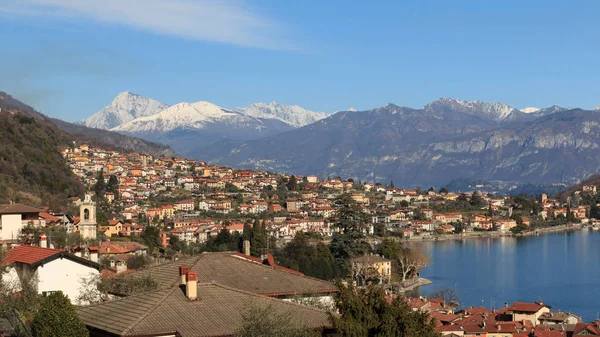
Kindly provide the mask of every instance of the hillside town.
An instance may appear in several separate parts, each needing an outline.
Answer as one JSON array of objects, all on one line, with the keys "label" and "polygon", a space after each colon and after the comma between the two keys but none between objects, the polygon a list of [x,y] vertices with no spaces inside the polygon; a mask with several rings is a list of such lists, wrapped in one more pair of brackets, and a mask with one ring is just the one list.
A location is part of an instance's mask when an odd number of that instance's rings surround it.
[{"label": "hillside town", "polygon": [[[77,313],[92,336],[238,336],[240,327],[250,323],[244,313],[249,302],[269,308],[269,315],[290,313],[301,320],[301,328],[317,331],[319,335],[336,335],[341,330],[335,322],[346,312],[338,299],[346,293],[334,280],[344,275],[345,285],[366,292],[383,292],[386,305],[403,306],[432,320],[432,332],[446,336],[553,336],[600,335],[600,321],[585,323],[575,313],[565,312],[539,302],[531,303],[519,302],[499,308],[465,307],[449,288],[430,296],[412,296],[404,291],[429,283],[419,277],[419,270],[427,265],[427,258],[402,246],[406,241],[455,239],[471,237],[531,235],[545,230],[572,229],[587,225],[595,229],[600,223],[598,205],[585,202],[597,193],[595,185],[584,185],[563,200],[542,195],[537,198],[486,195],[475,190],[458,193],[443,189],[399,189],[391,182],[384,184],[311,176],[304,177],[251,170],[239,170],[184,158],[155,158],[146,154],[109,151],[82,144],[60,150],[72,171],[88,188],[84,196],[71,196],[63,212],[11,202],[0,205],[0,237],[5,248],[3,282],[7,292],[23,292],[30,286],[33,293],[46,297],[61,291],[77,308]],[[338,259],[333,247],[341,235],[351,235],[354,229],[357,236],[352,245],[363,241],[368,247],[346,256],[348,271],[340,271],[333,267],[328,272],[308,271],[292,247],[327,251],[316,254],[331,262]],[[14,332],[29,329],[11,311],[7,316]],[[353,219],[358,213],[364,220],[357,229],[344,222],[348,214]]]}]

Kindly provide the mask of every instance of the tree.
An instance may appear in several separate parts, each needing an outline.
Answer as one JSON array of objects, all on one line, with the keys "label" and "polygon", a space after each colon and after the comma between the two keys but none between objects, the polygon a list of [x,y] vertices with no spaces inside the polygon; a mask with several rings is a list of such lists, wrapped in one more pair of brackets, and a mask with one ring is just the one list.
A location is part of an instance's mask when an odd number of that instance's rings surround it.
[{"label": "tree", "polygon": [[416,277],[419,271],[427,266],[429,262],[429,257],[420,250],[404,247],[400,247],[397,254],[396,260],[398,267],[398,271],[401,277],[401,281]]},{"label": "tree", "polygon": [[330,249],[342,274],[348,273],[350,269],[350,259],[367,253],[371,250],[370,246],[364,239],[364,235],[363,230],[367,221],[367,216],[359,205],[349,194],[345,193],[334,200],[333,204],[336,209],[335,215],[332,219],[334,226],[340,229],[342,233],[336,233],[333,237],[330,243]]},{"label": "tree", "polygon": [[127,259],[127,267],[130,269],[138,270],[143,268],[147,266],[150,262],[150,260],[148,256],[142,255],[133,255]]},{"label": "tree", "polygon": [[80,320],[74,307],[69,300],[60,290],[51,294],[43,300],[38,311],[35,316],[31,324],[31,328],[33,336],[58,337],[70,336],[75,337],[84,337],[90,335],[84,323]]},{"label": "tree", "polygon": [[441,189],[440,187],[439,194],[448,194],[448,192],[447,188],[443,187]]},{"label": "tree", "polygon": [[429,299],[438,299],[443,300],[445,304],[450,306],[457,307],[460,305],[460,301],[457,290],[456,289],[450,288],[445,288],[437,290],[429,295]]},{"label": "tree", "polygon": [[117,177],[114,175],[110,175],[108,183],[106,185],[106,192],[117,193],[118,193],[119,182]]},{"label": "tree", "polygon": [[104,194],[106,191],[106,187],[103,174],[103,169],[101,169],[97,177],[97,180],[95,185],[94,186],[94,190],[97,200],[101,200],[104,196]]},{"label": "tree", "polygon": [[309,331],[299,319],[292,314],[292,312],[281,311],[274,309],[272,305],[258,304],[251,304],[242,314],[242,322],[240,326],[235,329],[234,337],[268,337],[272,336],[281,337],[288,336],[292,337],[315,336],[321,336],[317,332]]},{"label": "tree", "polygon": [[114,299],[114,295],[127,296],[149,292],[157,290],[159,286],[159,282],[151,276],[120,275],[116,277],[108,278],[104,278],[99,275],[94,275],[87,277],[83,277],[80,281],[80,296],[76,299],[78,303],[86,305],[91,304],[106,302]]},{"label": "tree", "polygon": [[264,222],[262,226],[260,222],[257,218],[253,225],[252,229],[251,250],[251,255],[253,256],[260,257],[261,253],[261,249],[267,249],[267,241],[266,232],[264,228]]},{"label": "tree", "polygon": [[293,174],[289,179],[286,185],[287,189],[290,191],[296,191],[297,189],[297,181],[295,176]]},{"label": "tree", "polygon": [[337,332],[344,336],[356,337],[379,336],[395,336],[410,337],[414,336],[427,337],[440,336],[435,330],[435,323],[428,313],[419,310],[414,312],[401,296],[396,297],[391,303],[387,300],[383,288],[372,285],[362,289],[356,289],[352,285],[346,286],[339,284],[339,298],[337,305],[340,316],[331,315],[330,317]]},{"label": "tree", "polygon": [[326,280],[331,280],[338,276],[339,272],[333,256],[328,247],[323,242],[318,242],[316,246],[311,245],[306,234],[302,232],[297,232],[294,238],[282,249],[276,252],[276,257],[280,265],[302,272],[306,275]]},{"label": "tree", "polygon": [[243,238],[244,242],[246,240],[251,241],[253,232],[252,231],[252,226],[250,226],[250,223],[246,222],[245,221],[243,228]]},{"label": "tree", "polygon": [[595,204],[591,206],[590,211],[590,218],[596,219],[600,219],[600,207],[599,207]]},{"label": "tree", "polygon": [[390,188],[395,188],[393,180],[391,180],[390,183]]},{"label": "tree", "polygon": [[145,245],[148,246],[150,252],[152,252],[155,247],[160,247],[162,244],[160,237],[160,229],[156,226],[147,225],[149,226],[145,226],[144,230],[140,233],[140,237]]},{"label": "tree", "polygon": [[344,193],[335,199],[333,203],[334,208],[336,209],[334,217],[332,219],[333,225],[341,229],[344,234],[351,232],[358,232],[362,233],[365,225],[368,221],[367,216],[363,211],[361,207],[348,193]]}]

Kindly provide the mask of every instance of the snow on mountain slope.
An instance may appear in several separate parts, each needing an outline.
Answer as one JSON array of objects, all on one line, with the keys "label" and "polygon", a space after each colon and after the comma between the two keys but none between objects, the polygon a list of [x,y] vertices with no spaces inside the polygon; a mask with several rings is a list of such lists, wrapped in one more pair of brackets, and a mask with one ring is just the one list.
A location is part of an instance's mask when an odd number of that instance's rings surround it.
[{"label": "snow on mountain slope", "polygon": [[268,103],[255,103],[246,107],[233,109],[236,111],[252,117],[270,119],[276,119],[295,127],[301,127],[315,122],[328,116],[327,114],[319,112],[315,112],[307,110],[297,105],[285,105],[274,102]]},{"label": "snow on mountain slope", "polygon": [[527,107],[519,110],[524,113],[535,113],[540,111],[541,110],[540,108],[532,107]]},{"label": "snow on mountain slope", "polygon": [[126,91],[118,94],[109,105],[84,120],[76,123],[89,127],[101,129],[110,129],[130,121],[139,117],[151,116],[167,108],[168,105],[152,99]]},{"label": "snow on mountain slope", "polygon": [[217,122],[222,120],[236,118],[241,120],[248,119],[246,117],[237,112],[229,111],[209,102],[204,101],[200,101],[195,103],[189,103],[185,102],[174,105],[165,109],[154,115],[135,119],[111,129],[115,131],[124,131],[133,133],[140,132],[168,132],[177,129],[202,129],[208,124]]},{"label": "snow on mountain slope", "polygon": [[430,111],[442,111],[447,110],[464,113],[497,122],[501,122],[507,119],[511,115],[520,111],[510,106],[500,103],[490,103],[482,101],[466,101],[450,98],[442,98],[426,105],[423,109]]}]

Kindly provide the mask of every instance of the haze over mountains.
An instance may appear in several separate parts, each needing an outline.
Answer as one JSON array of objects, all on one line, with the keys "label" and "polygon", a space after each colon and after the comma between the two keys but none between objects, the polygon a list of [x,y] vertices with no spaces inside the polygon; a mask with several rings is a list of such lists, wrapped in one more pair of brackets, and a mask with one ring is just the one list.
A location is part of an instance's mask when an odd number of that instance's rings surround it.
[{"label": "haze over mountains", "polygon": [[[537,183],[574,182],[598,171],[600,159],[600,111],[558,107],[517,109],[505,104],[442,98],[431,102],[419,110],[392,104],[366,111],[341,111],[328,115],[309,111],[298,106],[288,106],[275,103],[257,103],[244,108],[226,109],[209,102],[180,103],[146,116],[150,110],[117,112],[108,107],[101,111],[103,115],[138,116],[111,129],[118,132],[168,144],[181,155],[229,166],[286,172],[304,175],[339,176],[371,181],[387,182],[391,180],[404,186],[431,185],[439,186],[457,178],[511,181],[521,183]],[[101,120],[117,120],[110,116],[106,116]],[[119,102],[121,107],[136,106]]]}]

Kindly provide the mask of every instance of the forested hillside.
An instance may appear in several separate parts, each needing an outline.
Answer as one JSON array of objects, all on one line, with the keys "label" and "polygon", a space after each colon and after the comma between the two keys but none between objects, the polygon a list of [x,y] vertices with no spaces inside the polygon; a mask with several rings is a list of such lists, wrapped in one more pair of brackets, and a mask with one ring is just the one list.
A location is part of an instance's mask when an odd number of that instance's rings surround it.
[{"label": "forested hillside", "polygon": [[83,186],[73,175],[59,152],[59,148],[66,145],[72,140],[45,120],[32,117],[19,110],[3,108],[0,112],[0,173],[0,203],[5,203],[9,199],[34,205],[48,204],[52,207],[58,207],[64,204],[67,196],[82,194],[84,190]]}]

